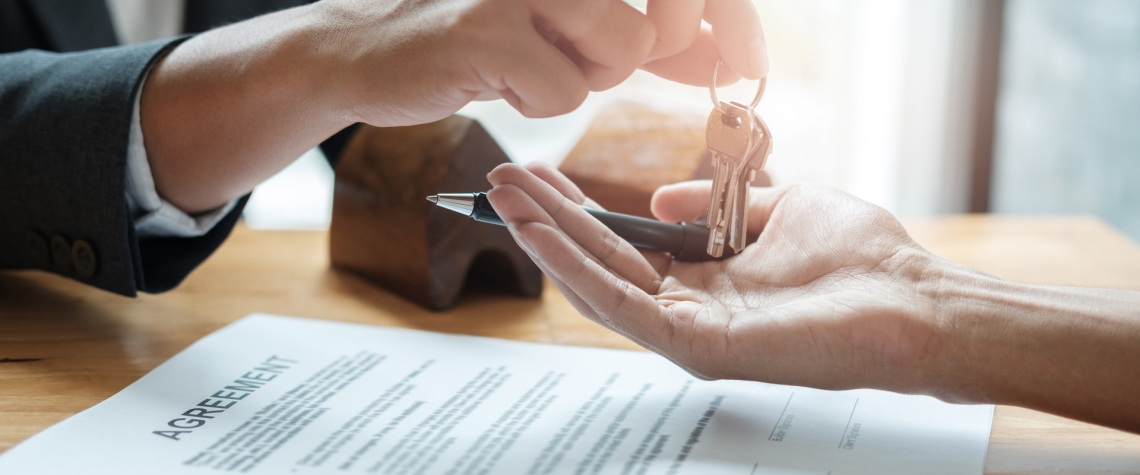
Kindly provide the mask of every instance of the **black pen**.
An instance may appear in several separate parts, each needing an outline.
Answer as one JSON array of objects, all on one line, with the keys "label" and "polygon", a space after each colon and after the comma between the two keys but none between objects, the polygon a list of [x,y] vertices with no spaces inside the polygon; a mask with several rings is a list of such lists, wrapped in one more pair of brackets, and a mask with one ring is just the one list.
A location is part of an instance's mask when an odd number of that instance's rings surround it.
[{"label": "black pen", "polygon": [[[672,224],[630,215],[601,211],[586,207],[582,208],[637,249],[669,253],[675,260],[690,262],[717,260],[706,253],[709,231],[707,227],[690,223]],[[505,224],[495,211],[484,193],[443,193],[426,198],[438,206],[472,218],[478,221],[501,226]],[[727,249],[723,258],[730,256],[731,249]]]}]

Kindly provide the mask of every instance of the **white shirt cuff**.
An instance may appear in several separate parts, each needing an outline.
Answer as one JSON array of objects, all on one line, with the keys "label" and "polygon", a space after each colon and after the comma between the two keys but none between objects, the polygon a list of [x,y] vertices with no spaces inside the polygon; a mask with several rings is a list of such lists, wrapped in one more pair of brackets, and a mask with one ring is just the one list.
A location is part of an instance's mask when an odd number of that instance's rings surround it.
[{"label": "white shirt cuff", "polygon": [[155,237],[198,237],[207,233],[232,210],[238,200],[234,200],[215,210],[194,215],[189,214],[160,197],[156,190],[146,151],[140,117],[140,105],[142,90],[141,85],[134,101],[127,156],[126,197],[138,238]]}]

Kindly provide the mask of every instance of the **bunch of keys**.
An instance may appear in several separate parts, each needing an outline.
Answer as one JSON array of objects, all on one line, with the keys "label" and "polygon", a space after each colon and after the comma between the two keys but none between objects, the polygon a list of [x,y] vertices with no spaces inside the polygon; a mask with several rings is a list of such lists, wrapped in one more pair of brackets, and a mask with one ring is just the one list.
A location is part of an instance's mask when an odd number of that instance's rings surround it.
[{"label": "bunch of keys", "polygon": [[757,170],[762,170],[773,146],[770,132],[765,122],[755,113],[755,109],[763,95],[766,84],[766,77],[761,79],[755,96],[748,106],[733,102],[725,103],[718,100],[716,92],[717,73],[722,62],[718,61],[714,68],[710,93],[714,108],[707,122],[706,138],[715,171],[707,219],[710,230],[707,251],[710,256],[718,258],[723,255],[726,242],[736,255],[746,247],[747,233],[747,207],[749,190]]}]

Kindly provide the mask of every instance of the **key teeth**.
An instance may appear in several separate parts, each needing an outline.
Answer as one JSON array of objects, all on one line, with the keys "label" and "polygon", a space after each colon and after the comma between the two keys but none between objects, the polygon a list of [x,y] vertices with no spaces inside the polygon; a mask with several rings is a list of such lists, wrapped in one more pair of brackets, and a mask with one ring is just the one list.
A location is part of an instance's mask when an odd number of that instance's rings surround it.
[{"label": "key teeth", "polygon": [[[737,103],[719,103],[710,115],[706,132],[706,137],[715,169],[714,183],[710,198],[710,206],[707,215],[710,231],[707,253],[714,258],[719,258],[725,254],[726,246],[732,250],[732,255],[741,253],[747,245],[747,206],[751,183],[755,180],[756,172],[763,168],[772,150],[772,142],[769,129],[763,119],[754,113],[753,109]],[[728,115],[739,119],[731,110],[743,111],[748,120],[748,131],[726,120]],[[739,157],[733,152],[738,150],[744,144],[744,153]],[[735,132],[750,132],[747,137],[738,137]]]},{"label": "key teeth", "polygon": [[723,256],[725,235],[723,227],[718,225],[714,227],[710,227],[709,240],[706,251],[709,255],[715,258]]},{"label": "key teeth", "polygon": [[706,250],[711,257],[717,258],[722,257],[724,248],[723,241],[717,242],[712,238]]}]

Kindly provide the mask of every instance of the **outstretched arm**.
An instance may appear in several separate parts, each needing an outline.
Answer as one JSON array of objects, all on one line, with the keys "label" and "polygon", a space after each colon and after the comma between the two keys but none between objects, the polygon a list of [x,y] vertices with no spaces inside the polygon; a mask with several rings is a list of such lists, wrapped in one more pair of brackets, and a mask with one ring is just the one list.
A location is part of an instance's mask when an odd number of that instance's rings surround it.
[{"label": "outstretched arm", "polygon": [[[1018,405],[1140,433],[1140,322],[1140,292],[1034,286],[1010,283],[938,257],[916,245],[895,218],[880,208],[834,190],[806,185],[753,190],[749,207],[751,231],[760,237],[740,255],[717,263],[674,263],[663,256],[639,253],[571,203],[585,198],[567,179],[548,167],[503,165],[490,174],[492,203],[521,245],[580,312],[703,377],[752,380],[830,389],[873,388],[935,396],[947,401]],[[660,188],[654,197],[653,212],[663,221],[692,221],[705,211],[710,183],[692,182]]]},{"label": "outstretched arm", "polygon": [[[527,117],[543,117],[570,112],[584,100],[588,92],[611,88],[641,66],[663,77],[694,84],[706,84],[716,61],[723,56],[733,71],[723,81],[760,77],[768,71],[761,23],[750,0],[691,1],[673,2],[650,0],[645,14],[618,0],[326,0],[313,4],[279,12],[204,33],[181,44],[152,70],[144,86],[141,115],[144,137],[157,190],[162,197],[190,213],[212,209],[244,193],[332,134],[357,121],[380,126],[412,125],[442,119],[474,99],[503,98]],[[713,27],[702,30],[702,17]]]}]

